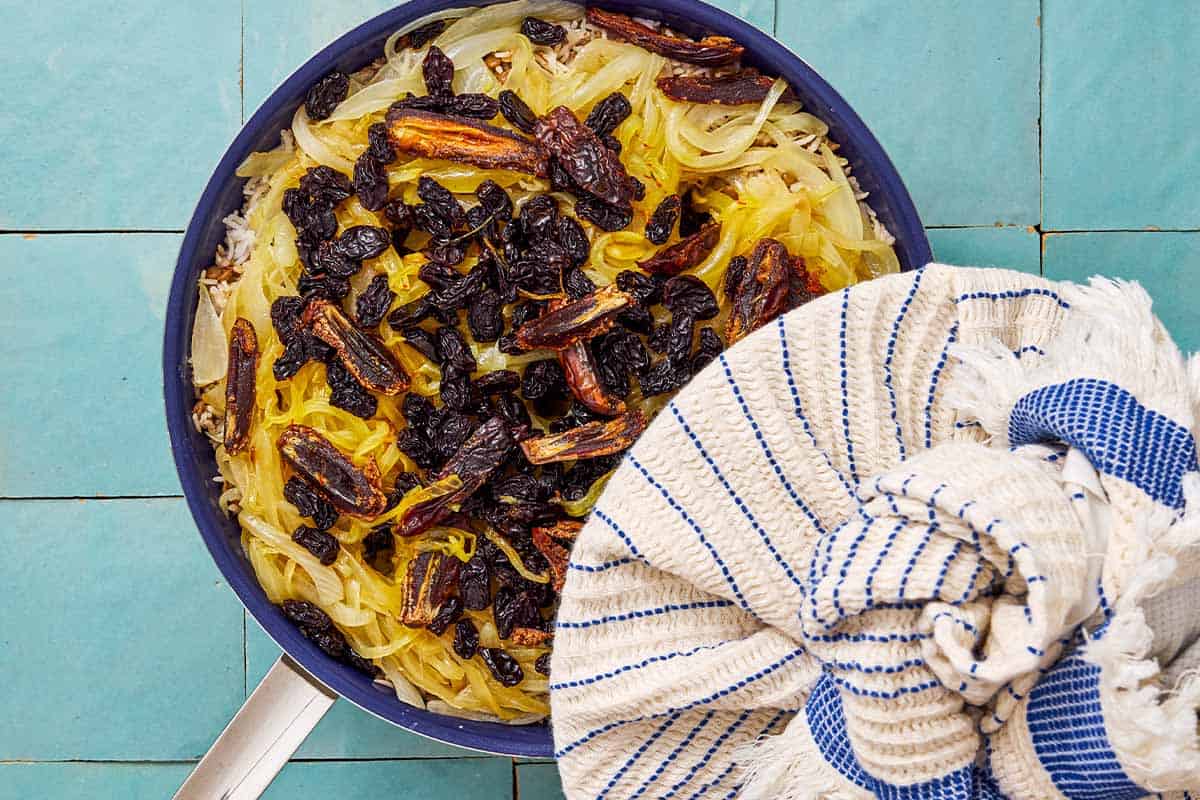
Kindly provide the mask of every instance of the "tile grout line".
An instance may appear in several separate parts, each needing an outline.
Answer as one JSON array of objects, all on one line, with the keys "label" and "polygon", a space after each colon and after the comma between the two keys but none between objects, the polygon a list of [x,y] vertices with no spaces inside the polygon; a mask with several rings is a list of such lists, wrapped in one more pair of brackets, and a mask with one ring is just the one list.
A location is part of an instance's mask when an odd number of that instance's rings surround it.
[{"label": "tile grout line", "polygon": [[1038,30],[1039,40],[1038,84],[1038,162],[1039,222],[1038,226],[1039,236],[1039,274],[1045,276],[1044,256],[1046,236],[1045,228],[1044,189],[1044,142],[1045,96],[1044,91],[1045,77],[1045,31],[1046,25],[1045,0],[1039,0]]}]

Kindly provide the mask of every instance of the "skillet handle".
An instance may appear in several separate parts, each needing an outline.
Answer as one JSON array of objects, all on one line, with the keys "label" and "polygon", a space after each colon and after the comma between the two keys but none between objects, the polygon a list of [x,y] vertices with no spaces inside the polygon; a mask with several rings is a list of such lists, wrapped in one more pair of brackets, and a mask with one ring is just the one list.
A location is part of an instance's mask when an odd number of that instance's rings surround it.
[{"label": "skillet handle", "polygon": [[280,657],[217,739],[174,796],[174,800],[254,800],[260,797],[283,766],[333,704],[338,696],[310,676],[285,654]]}]

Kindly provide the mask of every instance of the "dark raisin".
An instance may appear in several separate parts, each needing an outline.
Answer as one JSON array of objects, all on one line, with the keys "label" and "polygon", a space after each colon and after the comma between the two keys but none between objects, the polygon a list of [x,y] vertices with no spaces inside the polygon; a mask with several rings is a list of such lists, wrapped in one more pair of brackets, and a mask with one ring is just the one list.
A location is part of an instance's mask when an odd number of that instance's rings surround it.
[{"label": "dark raisin", "polygon": [[438,455],[443,461],[450,458],[466,441],[474,430],[475,425],[470,417],[451,409],[449,413],[444,416],[436,430],[431,432],[430,440]]},{"label": "dark raisin", "polygon": [[645,230],[645,238],[653,244],[662,245],[666,243],[670,237],[681,210],[681,198],[677,195],[669,195],[660,202],[647,223]]},{"label": "dark raisin", "polygon": [[666,354],[672,362],[682,367],[686,365],[691,355],[695,324],[695,318],[689,313],[674,313],[668,326],[666,344]]},{"label": "dark raisin", "polygon": [[494,597],[492,604],[493,617],[499,638],[508,639],[517,623],[516,616],[520,609],[517,604],[518,593],[508,585],[499,587]]},{"label": "dark raisin", "polygon": [[307,526],[298,526],[292,534],[292,540],[306,549],[324,565],[329,566],[336,560],[339,549],[338,540],[332,534]]},{"label": "dark raisin", "polygon": [[532,242],[554,237],[558,213],[557,202],[549,195],[536,195],[525,203],[521,208],[518,217],[527,240]]},{"label": "dark raisin", "polygon": [[462,275],[457,271],[445,265],[435,264],[424,264],[419,268],[418,277],[434,289],[443,289],[453,285],[462,279]]},{"label": "dark raisin", "polygon": [[389,109],[404,109],[428,111],[439,113],[443,110],[443,104],[447,97],[443,96],[423,95],[417,96],[407,91],[405,96],[391,105]]},{"label": "dark raisin", "polygon": [[438,610],[433,619],[427,626],[430,631],[439,636],[443,633],[462,616],[464,608],[461,599],[452,596],[445,601]]},{"label": "dark raisin", "polygon": [[446,325],[436,331],[435,336],[440,360],[443,366],[449,365],[468,373],[475,371],[477,365],[474,357],[462,334],[456,329]]},{"label": "dark raisin", "polygon": [[481,657],[491,672],[494,678],[504,686],[511,687],[518,685],[524,678],[523,670],[515,659],[506,652],[498,648],[484,648],[480,651]]},{"label": "dark raisin", "polygon": [[580,299],[590,294],[596,290],[596,285],[581,269],[573,268],[565,272],[563,276],[563,287],[569,297],[573,299]]},{"label": "dark raisin", "polygon": [[385,523],[374,528],[362,539],[364,559],[370,563],[374,564],[384,555],[390,556],[395,548],[394,536],[390,525]]},{"label": "dark raisin", "polygon": [[321,297],[334,302],[341,300],[349,294],[350,286],[348,279],[344,277],[329,275],[314,276],[303,275],[298,282],[298,289],[306,298]]},{"label": "dark raisin", "polygon": [[368,150],[377,161],[384,165],[392,163],[396,158],[396,154],[388,136],[388,129],[386,123],[382,122],[372,123],[368,128]]},{"label": "dark raisin", "polygon": [[438,465],[438,457],[427,438],[418,431],[412,428],[407,428],[398,432],[396,438],[397,447],[419,467],[423,469],[431,469]]},{"label": "dark raisin", "polygon": [[640,304],[647,306],[661,303],[663,282],[652,277],[642,272],[634,270],[625,270],[617,274],[616,282],[619,289],[633,295]]},{"label": "dark raisin", "polygon": [[589,262],[590,244],[585,231],[578,221],[569,216],[560,216],[556,224],[555,237],[559,243],[566,251],[573,266],[580,267]]},{"label": "dark raisin", "polygon": [[479,640],[477,629],[471,621],[461,618],[455,625],[455,633],[453,643],[454,652],[464,660],[472,658],[478,650]]},{"label": "dark raisin", "polygon": [[[614,135],[606,135],[601,137],[601,141],[606,148],[617,154],[620,154],[623,148],[621,143]],[[633,180],[632,175],[629,179]]]},{"label": "dark raisin", "polygon": [[403,498],[409,491],[422,485],[420,479],[416,474],[408,472],[401,472],[397,476],[394,482],[392,491],[389,496],[389,508],[394,508]]},{"label": "dark raisin", "polygon": [[503,392],[495,395],[492,399],[492,408],[495,414],[503,418],[516,433],[520,429],[532,430],[532,421],[524,404],[514,395],[508,392]]},{"label": "dark raisin", "polygon": [[434,363],[440,362],[435,339],[431,333],[421,328],[404,328],[403,335],[405,342]]},{"label": "dark raisin", "polygon": [[483,610],[491,604],[490,587],[491,572],[487,560],[477,553],[471,557],[462,567],[459,574],[458,585],[459,594],[463,601],[466,608],[472,610]]},{"label": "dark raisin", "polygon": [[612,206],[595,197],[587,196],[578,199],[575,206],[575,212],[578,217],[594,224],[601,229],[610,232],[624,230],[632,221],[632,210]]},{"label": "dark raisin", "polygon": [[681,387],[690,378],[687,368],[676,364],[669,359],[664,359],[643,373],[638,378],[642,393],[645,398],[673,391]]},{"label": "dark raisin", "polygon": [[427,204],[420,204],[412,207],[413,224],[419,229],[438,239],[447,240],[453,236],[453,225],[451,221],[440,213],[434,206]]},{"label": "dark raisin", "polygon": [[331,618],[322,610],[311,602],[290,599],[282,601],[281,608],[284,614],[293,624],[312,631],[319,631],[332,628],[333,624]]},{"label": "dark raisin", "polygon": [[370,661],[362,657],[352,650],[347,650],[345,656],[345,661],[348,665],[372,678],[379,677],[382,673],[381,669]]},{"label": "dark raisin", "polygon": [[343,634],[335,628],[331,628],[318,631],[312,631],[307,628],[301,628],[302,633],[328,655],[339,660],[343,659],[350,650],[347,642]]},{"label": "dark raisin", "polygon": [[500,111],[506,120],[515,128],[527,134],[532,134],[537,121],[537,117],[526,103],[513,91],[506,89],[500,92],[498,99]]},{"label": "dark raisin", "polygon": [[305,300],[298,296],[281,296],[273,302],[270,311],[270,317],[274,328],[281,342],[288,344],[298,333],[301,325],[300,317],[305,305]]},{"label": "dark raisin", "polygon": [[322,531],[327,530],[335,524],[339,515],[336,509],[317,494],[315,490],[299,477],[293,475],[285,483],[283,493],[285,500],[295,506],[301,516],[311,518],[316,528]]},{"label": "dark raisin", "polygon": [[483,208],[489,213],[502,220],[508,220],[512,218],[513,210],[513,204],[511,198],[505,189],[493,180],[486,180],[477,186],[475,193]]},{"label": "dark raisin", "polygon": [[339,252],[346,258],[358,261],[377,257],[387,250],[391,243],[389,232],[385,228],[365,225],[358,225],[345,229],[337,240],[336,246]]},{"label": "dark raisin", "polygon": [[323,120],[329,117],[340,102],[345,99],[349,89],[349,79],[347,75],[339,71],[334,71],[317,82],[307,93],[305,101],[305,109],[309,118],[313,120]]},{"label": "dark raisin", "polygon": [[382,273],[376,275],[356,300],[355,313],[358,325],[365,327],[374,327],[380,324],[395,298],[395,294],[389,287],[387,275]]},{"label": "dark raisin", "polygon": [[566,37],[566,31],[562,26],[545,21],[535,17],[526,17],[521,24],[520,31],[534,44],[550,46],[558,44],[564,41]]},{"label": "dark raisin", "polygon": [[284,351],[273,363],[272,370],[276,381],[282,381],[292,377],[306,364],[311,360],[308,349],[302,339],[298,337],[287,342]]},{"label": "dark raisin", "polygon": [[387,202],[384,206],[382,210],[385,219],[400,229],[410,230],[414,225],[414,221],[412,213],[412,208],[405,203],[400,199],[395,199]]},{"label": "dark raisin", "polygon": [[641,338],[628,330],[617,328],[596,341],[596,357],[602,361],[610,358],[616,360],[625,370],[638,373],[644,370],[649,366],[650,360],[649,354]]},{"label": "dark raisin", "polygon": [[418,195],[423,202],[433,208],[446,220],[455,226],[463,224],[466,218],[463,207],[450,191],[432,178],[422,175],[418,181]]},{"label": "dark raisin", "polygon": [[525,399],[532,401],[551,399],[561,399],[566,397],[569,391],[563,370],[558,360],[554,359],[545,359],[531,363],[526,367],[522,380],[521,392]]},{"label": "dark raisin", "polygon": [[441,242],[437,240],[431,240],[430,244],[422,251],[430,261],[447,266],[457,266],[465,260],[466,248],[461,242]]},{"label": "dark raisin", "polygon": [[609,135],[630,115],[632,108],[627,98],[621,92],[614,92],[606,97],[594,106],[585,121],[585,125],[601,138]]},{"label": "dark raisin", "polygon": [[334,206],[349,198],[353,193],[353,184],[349,177],[330,167],[323,165],[319,165],[308,170],[300,180],[299,187],[301,191],[309,196],[313,202]]},{"label": "dark raisin", "polygon": [[544,653],[537,658],[534,665],[537,672],[543,675],[550,676],[551,653]]},{"label": "dark raisin", "polygon": [[388,185],[386,173],[382,164],[369,152],[364,152],[355,162],[353,182],[359,201],[364,208],[371,211],[381,210],[387,201]]},{"label": "dark raisin", "polygon": [[409,46],[413,48],[420,48],[440,35],[448,23],[444,20],[436,20],[411,31],[407,36]]},{"label": "dark raisin", "polygon": [[468,411],[473,410],[477,403],[478,397],[470,378],[470,374],[466,372],[453,367],[443,366],[442,377],[439,387],[439,395],[446,406],[459,411]]},{"label": "dark raisin", "polygon": [[485,94],[479,93],[464,93],[447,99],[443,105],[446,113],[464,117],[486,120],[491,120],[499,113],[500,108],[497,100]]},{"label": "dark raisin", "polygon": [[699,232],[702,227],[711,221],[711,215],[697,209],[693,206],[691,193],[690,191],[681,198],[681,208],[679,222],[679,234],[680,238],[686,238]]},{"label": "dark raisin", "polygon": [[455,69],[453,62],[441,49],[434,45],[429,48],[422,62],[422,75],[429,95],[436,96],[449,96],[453,95],[452,83]]},{"label": "dark raisin", "polygon": [[730,260],[727,266],[723,282],[723,291],[726,297],[732,299],[737,292],[742,280],[748,261],[745,256],[736,256]]},{"label": "dark raisin", "polygon": [[586,495],[596,480],[602,477],[615,468],[621,457],[617,455],[588,459],[580,461],[564,476],[561,490],[563,498],[569,501],[579,500]]},{"label": "dark raisin", "polygon": [[435,412],[434,406],[429,400],[413,392],[408,392],[402,402],[401,411],[410,427],[417,428],[423,427],[426,422]]},{"label": "dark raisin", "polygon": [[521,288],[533,295],[552,295],[562,292],[562,274],[570,266],[570,259],[565,249],[557,242],[551,239],[543,239],[536,242],[511,265],[510,278]]},{"label": "dark raisin", "polygon": [[502,312],[502,304],[499,296],[494,290],[484,287],[468,306],[467,322],[473,337],[479,342],[492,342],[497,340],[503,332],[504,322]]},{"label": "dark raisin", "polygon": [[350,372],[337,360],[332,360],[327,364],[326,371],[327,381],[332,389],[329,401],[332,406],[345,410],[363,419],[369,419],[375,415],[378,405],[378,399],[364,388]]},{"label": "dark raisin", "polygon": [[699,320],[711,319],[719,314],[719,307],[716,298],[706,284],[697,277],[690,275],[678,275],[665,282],[663,293],[663,304],[674,314],[688,314]]},{"label": "dark raisin", "polygon": [[525,301],[514,306],[512,313],[512,327],[517,328],[534,319],[540,316],[545,309],[545,303],[538,301]]},{"label": "dark raisin", "polygon": [[645,199],[646,189],[644,182],[632,175],[627,177],[631,188],[632,198],[635,200],[640,201]]},{"label": "dark raisin", "polygon": [[694,375],[709,363],[724,349],[724,345],[719,335],[711,327],[706,327],[700,330],[698,349],[691,359],[691,370]]},{"label": "dark raisin", "polygon": [[336,240],[320,242],[311,258],[310,263],[311,271],[315,274],[325,274],[344,278],[355,274],[361,267],[360,261],[346,257],[340,250]]}]

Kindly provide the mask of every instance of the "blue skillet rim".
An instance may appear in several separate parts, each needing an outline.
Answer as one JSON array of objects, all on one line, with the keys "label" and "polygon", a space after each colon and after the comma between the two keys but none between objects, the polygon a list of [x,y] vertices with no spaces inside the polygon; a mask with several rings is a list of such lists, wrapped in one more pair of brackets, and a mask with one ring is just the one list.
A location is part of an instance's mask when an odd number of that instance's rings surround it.
[{"label": "blue skillet rim", "polygon": [[[206,439],[192,427],[191,412],[194,402],[188,359],[198,273],[211,264],[213,252],[224,236],[223,217],[242,206],[241,182],[234,171],[249,153],[275,146],[308,88],[331,70],[355,71],[380,55],[386,36],[415,20],[447,8],[491,5],[495,0],[411,0],[371,19],[337,39],[291,74],[247,121],[217,165],[200,198],[184,236],[169,295],[164,334],[163,369],[166,418],[175,464],[186,500],[201,535],[220,572],[258,624],[286,652],[318,680],[360,708],[402,728],[442,742],[494,754],[527,757],[551,757],[554,749],[548,725],[514,726],[458,719],[407,706],[353,669],[331,659],[300,634],[267,599],[241,549],[237,525],[218,510],[215,457]],[[732,15],[698,0],[606,0],[587,4],[662,21],[689,35],[717,34],[729,36],[747,47],[744,61],[768,74],[785,76],[807,110],[830,124],[830,138],[837,141],[877,214],[896,238],[897,254],[903,269],[918,268],[932,260],[931,248],[911,197],[883,148],[849,104],[807,64],[774,38]]]}]

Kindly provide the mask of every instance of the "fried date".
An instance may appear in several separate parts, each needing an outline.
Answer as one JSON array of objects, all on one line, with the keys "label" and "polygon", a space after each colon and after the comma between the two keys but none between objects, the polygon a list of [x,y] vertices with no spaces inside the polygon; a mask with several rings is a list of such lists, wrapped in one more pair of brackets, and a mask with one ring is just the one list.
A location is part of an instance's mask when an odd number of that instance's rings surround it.
[{"label": "fried date", "polygon": [[647,260],[638,262],[639,267],[647,272],[668,275],[676,275],[701,263],[708,255],[719,241],[721,229],[719,223],[708,223],[696,233],[660,250]]},{"label": "fried date", "polygon": [[226,451],[231,454],[243,451],[248,444],[256,393],[255,377],[260,355],[255,331],[250,321],[239,317],[233,326],[229,345],[225,395],[224,444]]},{"label": "fried date", "polygon": [[279,435],[277,446],[283,457],[296,472],[327,501],[342,513],[361,519],[371,519],[383,513],[389,500],[382,488],[378,469],[372,461],[360,470],[350,459],[312,428],[300,425],[291,425]]},{"label": "fried date", "polygon": [[[552,579],[552,584],[557,592],[561,592],[565,582],[567,563],[569,559],[569,550],[554,540],[554,528],[536,527],[532,531],[532,542],[537,549],[546,559],[550,568]],[[576,525],[579,523],[570,523]]]},{"label": "fried date", "polygon": [[513,127],[527,134],[533,135],[537,121],[537,117],[526,103],[513,90],[505,89],[499,95],[498,99],[501,114]]},{"label": "fried date", "polygon": [[616,315],[635,302],[633,297],[613,284],[594,291],[579,299],[564,304],[519,328],[516,332],[518,344],[527,349],[564,349],[579,341],[589,339],[610,329]]},{"label": "fried date", "polygon": [[567,106],[557,106],[537,122],[534,133],[535,138],[545,152],[554,158],[575,183],[588,193],[619,209],[629,209],[633,195],[633,189],[629,176],[617,155],[607,148],[591,129],[581,123]]},{"label": "fried date", "polygon": [[590,422],[560,433],[531,438],[521,442],[520,446],[531,463],[540,464],[579,459],[591,458],[619,453],[630,447],[646,427],[646,419],[640,411],[635,410],[610,420]]},{"label": "fried date", "polygon": [[337,306],[326,300],[318,298],[309,303],[303,315],[303,320],[320,339],[333,348],[339,359],[364,388],[389,396],[399,395],[409,387],[409,376],[381,342],[354,327]]},{"label": "fried date", "polygon": [[457,583],[461,562],[457,558],[435,551],[420,552],[409,564],[404,577],[401,606],[399,617],[401,623],[409,627],[427,627],[433,622],[438,609],[450,596]]},{"label": "fried date", "polygon": [[626,15],[591,7],[587,9],[586,16],[588,21],[615,36],[657,54],[688,63],[704,66],[719,66],[734,62],[742,55],[744,48],[728,37],[708,36],[698,41],[672,37],[654,30]]},{"label": "fried date", "polygon": [[[715,77],[702,75],[684,76],[664,76],[657,80],[658,87],[672,100],[702,104],[733,105],[759,104],[765,99],[777,80],[751,71],[735,75]],[[779,98],[785,102],[795,101],[795,96],[789,89]]]},{"label": "fried date", "polygon": [[725,325],[725,337],[727,344],[732,345],[779,314],[785,307],[789,285],[790,258],[786,247],[776,240],[765,238],[758,242],[733,296],[730,315]]},{"label": "fried date", "polygon": [[551,632],[536,628],[524,627],[516,627],[508,639],[515,645],[523,647],[534,647],[543,645],[553,637]]},{"label": "fried date", "polygon": [[548,176],[546,159],[535,143],[503,129],[471,119],[424,111],[393,107],[386,116],[392,143],[395,149],[406,154],[466,163],[486,169],[496,168],[507,169],[543,177]]},{"label": "fried date", "polygon": [[559,352],[559,361],[571,392],[577,401],[590,411],[600,415],[613,416],[624,413],[627,407],[622,399],[609,392],[603,382],[587,341],[578,341],[566,349]]}]

